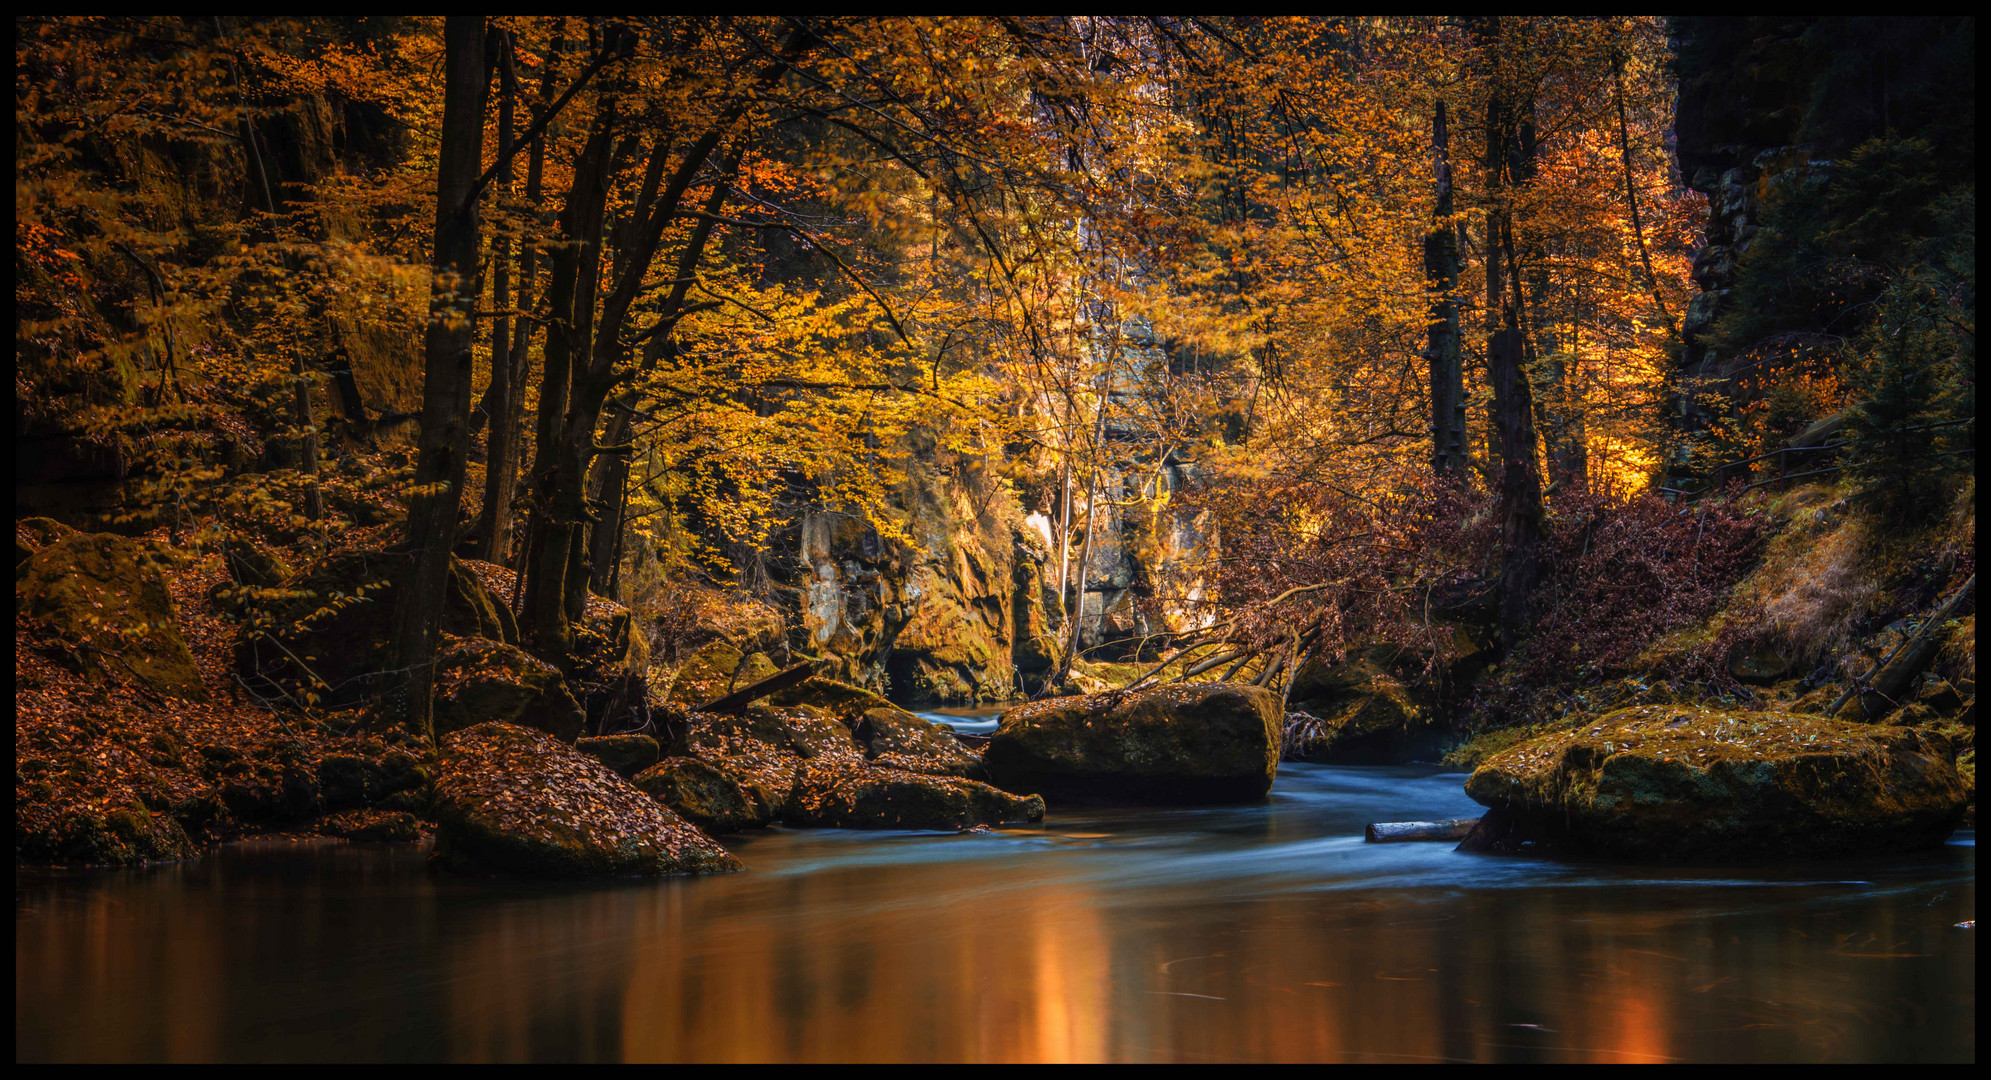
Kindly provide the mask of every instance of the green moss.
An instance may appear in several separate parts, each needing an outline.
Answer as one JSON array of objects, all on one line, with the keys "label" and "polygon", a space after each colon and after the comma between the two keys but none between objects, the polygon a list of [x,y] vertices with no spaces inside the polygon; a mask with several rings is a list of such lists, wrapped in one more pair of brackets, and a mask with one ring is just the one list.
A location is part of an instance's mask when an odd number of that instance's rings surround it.
[{"label": "green moss", "polygon": [[1968,797],[1948,741],[1935,734],[1788,713],[1645,706],[1622,710],[1492,753],[1467,781],[1466,793],[1540,836],[1595,853],[1665,859],[1751,859],[1896,850],[1939,844],[1961,817]]},{"label": "green moss", "polygon": [[178,628],[177,610],[151,555],[128,537],[71,533],[45,545],[17,568],[17,607],[53,635],[71,663],[90,673],[131,678],[159,693],[195,700],[208,697],[191,653]]}]

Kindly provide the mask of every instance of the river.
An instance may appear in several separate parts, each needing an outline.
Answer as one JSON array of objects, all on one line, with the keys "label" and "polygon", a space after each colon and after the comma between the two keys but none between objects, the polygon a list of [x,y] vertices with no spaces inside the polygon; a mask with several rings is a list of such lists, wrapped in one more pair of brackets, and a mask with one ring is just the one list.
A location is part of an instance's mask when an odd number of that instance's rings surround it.
[{"label": "river", "polygon": [[1456,854],[1448,844],[1362,844],[1365,822],[1470,816],[1458,776],[1427,767],[1284,766],[1266,803],[1217,809],[1054,809],[1041,825],[959,834],[777,829],[729,840],[749,870],[711,878],[581,886],[432,876],[419,846],[263,841],[225,845],[190,863],[127,870],[17,871],[16,1060],[1051,1061],[1371,1061],[1974,1060],[1975,932],[1953,926],[1974,916],[1974,834],[1918,856],[1770,869],[1649,869]]}]

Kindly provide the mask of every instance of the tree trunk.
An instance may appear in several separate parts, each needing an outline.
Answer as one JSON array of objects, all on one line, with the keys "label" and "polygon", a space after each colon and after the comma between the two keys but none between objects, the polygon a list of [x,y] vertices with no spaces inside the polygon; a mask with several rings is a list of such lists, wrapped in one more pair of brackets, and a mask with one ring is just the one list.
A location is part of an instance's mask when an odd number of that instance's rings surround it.
[{"label": "tree trunk", "polygon": [[1465,461],[1463,367],[1460,354],[1458,309],[1452,294],[1459,278],[1459,256],[1451,221],[1454,205],[1445,104],[1440,100],[1435,109],[1432,141],[1436,195],[1432,229],[1425,235],[1424,268],[1431,297],[1426,357],[1429,368],[1433,470],[1439,477],[1457,480],[1462,476]]},{"label": "tree trunk", "polygon": [[1538,577],[1542,522],[1542,494],[1536,466],[1537,441],[1533,423],[1530,387],[1522,368],[1525,340],[1519,329],[1509,328],[1496,332],[1489,342],[1489,369],[1496,426],[1503,550],[1500,620],[1504,646],[1511,647],[1528,621],[1530,595]]},{"label": "tree trunk", "polygon": [[301,352],[294,357],[293,372],[295,380],[294,403],[296,423],[300,431],[300,470],[306,480],[306,516],[315,523],[324,517],[324,509],[319,480],[319,445],[310,397],[310,387]]},{"label": "tree trunk", "polygon": [[[490,383],[481,407],[489,425],[486,443],[486,470],[483,505],[472,533],[477,537],[477,554],[487,561],[504,562],[516,465],[516,419],[519,384],[512,359],[512,320],[506,312],[511,308],[511,241],[507,234],[493,239],[492,252],[494,316],[491,337]],[[515,82],[507,35],[493,32],[490,44],[502,76],[498,116],[498,152],[505,161],[498,178],[499,189],[509,195],[513,175],[509,159],[513,139]]]},{"label": "tree trunk", "polygon": [[584,285],[583,265],[591,276],[595,262],[585,254],[598,244],[602,226],[614,114],[611,106],[601,108],[577,161],[561,222],[564,242],[552,252],[548,301],[550,307],[535,433],[535,453],[532,476],[534,514],[529,532],[530,555],[522,621],[544,656],[563,657],[571,652],[571,627],[566,612],[566,580],[574,533],[582,519],[586,459],[579,461],[579,471],[563,476],[562,469],[573,469],[568,417],[576,359],[588,355],[593,289]]},{"label": "tree trunk", "polygon": [[384,685],[405,692],[405,723],[425,738],[432,738],[431,703],[435,657],[468,452],[473,360],[474,308],[480,228],[475,186],[482,166],[483,116],[488,80],[484,60],[484,19],[480,16],[451,16],[445,21],[445,91],[432,268],[431,302],[425,340],[424,392],[416,470],[407,523],[408,542],[414,556],[410,573],[398,595],[392,655],[394,668]]},{"label": "tree trunk", "polygon": [[1635,239],[1655,309],[1675,338],[1679,335],[1679,327],[1663,300],[1656,275],[1653,271],[1648,248],[1643,233],[1641,215],[1637,199],[1628,128],[1628,117],[1624,94],[1623,67],[1623,54],[1614,47],[1611,58],[1614,78],[1616,108],[1619,120],[1621,151],[1626,190]]}]

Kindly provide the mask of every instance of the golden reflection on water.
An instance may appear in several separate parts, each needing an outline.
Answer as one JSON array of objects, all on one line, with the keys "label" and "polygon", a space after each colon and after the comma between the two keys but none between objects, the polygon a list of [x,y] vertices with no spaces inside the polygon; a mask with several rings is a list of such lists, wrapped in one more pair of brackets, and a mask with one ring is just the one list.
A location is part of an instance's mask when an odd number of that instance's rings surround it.
[{"label": "golden reflection on water", "polygon": [[1206,876],[1131,880],[1096,871],[1102,852],[862,863],[862,847],[791,835],[747,850],[767,870],[694,881],[575,888],[431,879],[416,858],[339,848],[230,854],[212,863],[90,879],[63,889],[17,889],[17,1055],[24,1060],[358,1059],[716,1061],[1661,1061],[1723,1058],[1857,1060],[1974,1055],[1974,936],[1948,926],[1975,901],[1969,882],[1865,898],[1847,887],[1819,902],[1719,886],[1642,895],[1638,886],[1457,890],[1238,888]]}]

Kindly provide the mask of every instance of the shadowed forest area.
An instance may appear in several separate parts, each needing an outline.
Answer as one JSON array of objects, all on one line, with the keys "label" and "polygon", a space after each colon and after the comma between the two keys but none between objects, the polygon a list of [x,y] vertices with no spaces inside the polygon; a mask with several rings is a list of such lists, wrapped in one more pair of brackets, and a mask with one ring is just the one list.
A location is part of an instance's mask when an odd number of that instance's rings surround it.
[{"label": "shadowed forest area", "polygon": [[[1032,834],[1102,807],[1281,806],[1349,766],[1461,773],[1472,816],[1420,794],[1369,836],[1460,841],[1443,855],[1755,868],[1931,852],[1974,828],[1975,53],[1971,17],[16,17],[16,868],[214,863],[217,843],[260,838],[413,844],[438,881],[649,877],[783,866],[784,827]],[[1016,1059],[1149,1059],[1127,1045],[1043,1038]],[[982,1050],[879,1046],[848,1056],[1005,1058]],[[1332,1046],[1287,1041],[1271,1057],[1324,1060]],[[639,1056],[727,1055],[651,1043]],[[1879,1044],[1823,1057],[1900,1057]]]}]

